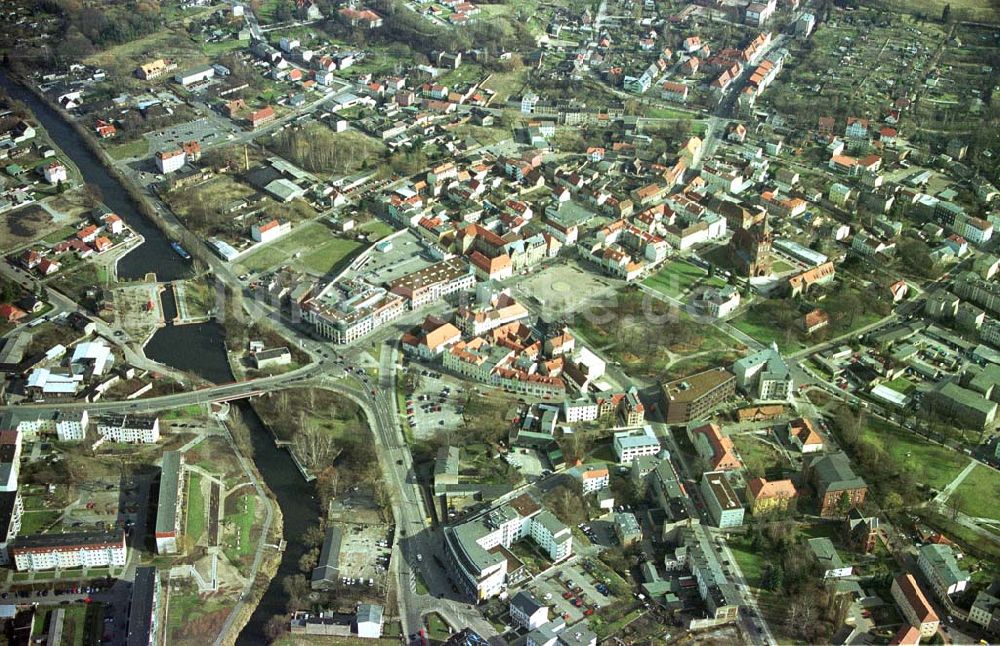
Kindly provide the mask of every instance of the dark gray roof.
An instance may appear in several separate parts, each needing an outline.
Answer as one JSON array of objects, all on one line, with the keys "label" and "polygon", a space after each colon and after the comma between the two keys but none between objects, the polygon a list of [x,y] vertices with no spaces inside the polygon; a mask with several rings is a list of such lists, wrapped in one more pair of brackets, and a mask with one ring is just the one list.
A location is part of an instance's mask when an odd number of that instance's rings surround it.
[{"label": "dark gray roof", "polygon": [[156,568],[151,566],[137,567],[132,590],[128,621],[127,646],[148,646],[152,641],[153,617],[159,583]]},{"label": "dark gray roof", "polygon": [[177,504],[181,459],[180,451],[166,451],[163,455],[158,499],[155,532],[172,532],[176,529]]},{"label": "dark gray roof", "polygon": [[342,536],[341,528],[335,527],[330,527],[327,531],[326,538],[322,548],[317,567],[313,569],[311,581],[313,585],[326,582],[332,583],[335,582],[338,575],[339,559],[339,554]]}]

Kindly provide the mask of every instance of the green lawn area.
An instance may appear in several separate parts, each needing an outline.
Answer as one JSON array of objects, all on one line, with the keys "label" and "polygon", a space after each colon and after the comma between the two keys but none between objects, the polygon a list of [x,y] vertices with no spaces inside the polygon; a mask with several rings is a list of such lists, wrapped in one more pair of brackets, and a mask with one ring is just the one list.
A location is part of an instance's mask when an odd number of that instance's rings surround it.
[{"label": "green lawn area", "polygon": [[202,406],[198,404],[193,404],[172,409],[160,415],[164,419],[182,419],[186,418],[197,417],[202,414]]},{"label": "green lawn area", "polygon": [[908,470],[913,474],[916,481],[940,489],[952,481],[968,463],[969,459],[949,449],[925,441],[913,434],[873,418],[869,420],[862,432],[863,438],[884,450],[896,464],[898,468]]},{"label": "green lawn area", "polygon": [[664,107],[658,106],[647,106],[642,110],[643,116],[648,118],[671,119],[679,119],[690,120],[696,113],[690,110],[683,110],[679,108]]},{"label": "green lawn area", "polygon": [[396,230],[388,224],[377,219],[374,218],[360,225],[356,228],[360,231],[368,233],[375,239],[380,239],[390,234]]},{"label": "green lawn area", "polygon": [[741,434],[731,436],[736,449],[749,472],[755,477],[759,476],[766,477],[770,474],[770,479],[781,479],[776,476],[787,464],[781,453],[775,448],[751,434]]},{"label": "green lawn area", "polygon": [[755,588],[759,587],[762,577],[764,566],[768,560],[764,556],[754,551],[751,547],[748,540],[743,537],[729,541],[729,547],[748,585]]},{"label": "green lawn area", "polygon": [[78,229],[72,225],[67,225],[50,233],[42,238],[42,241],[49,244],[56,244],[64,240],[75,233]]},{"label": "green lawn area", "polygon": [[905,395],[909,393],[917,387],[914,384],[904,377],[899,377],[884,384],[887,387]]},{"label": "green lawn area", "polygon": [[329,273],[347,257],[358,250],[363,245],[355,241],[336,238],[332,238],[301,257],[301,261],[307,268],[324,274]]},{"label": "green lawn area", "polygon": [[216,57],[226,53],[246,46],[246,42],[242,42],[235,38],[219,41],[207,42],[202,45],[202,50],[205,55],[211,57]]},{"label": "green lawn area", "polygon": [[46,510],[42,511],[27,511],[23,514],[20,535],[29,535],[39,533],[51,526],[59,517],[62,512],[54,510]]},{"label": "green lawn area", "polygon": [[205,531],[206,502],[201,487],[202,476],[200,474],[190,473],[187,494],[188,502],[187,506],[186,529],[186,533],[195,543]]},{"label": "green lawn area", "polygon": [[780,274],[794,270],[794,266],[785,261],[781,260],[778,260],[773,263],[772,267],[772,271],[776,274]]},{"label": "green lawn area", "polygon": [[643,284],[665,295],[676,298],[687,291],[698,281],[707,278],[707,272],[701,268],[681,260],[677,260],[668,263],[657,273],[647,278]]},{"label": "green lawn area", "polygon": [[86,640],[87,632],[87,605],[73,605],[65,608],[63,623],[62,643],[68,644],[72,646],[83,646]]},{"label": "green lawn area", "polygon": [[184,637],[190,644],[195,635],[191,633],[193,623],[200,618],[218,611],[227,606],[222,601],[212,597],[202,597],[194,592],[180,592],[177,587],[172,587],[172,592],[169,599],[169,616],[166,628],[166,637],[163,643],[172,644]]},{"label": "green lawn area", "polygon": [[248,271],[265,271],[279,264],[292,262],[295,253],[301,253],[301,265],[318,272],[325,273],[329,271],[348,255],[358,249],[362,245],[355,241],[336,238],[323,226],[313,223],[307,223],[280,238],[254,251],[238,262]]},{"label": "green lawn area", "polygon": [[724,351],[739,356],[746,347],[715,326],[703,324],[675,306],[650,297],[647,293],[636,291],[623,291],[618,294],[614,310],[610,309],[599,316],[577,316],[571,326],[573,333],[579,335],[588,345],[601,351],[610,361],[620,362],[626,371],[637,376],[661,379],[677,377],[675,366],[687,361],[684,356],[702,352],[706,356]]},{"label": "green lawn area", "polygon": [[429,634],[429,637],[433,640],[446,640],[452,632],[448,625],[438,613],[434,612],[425,616],[425,620]]},{"label": "green lawn area", "polygon": [[113,145],[108,145],[106,149],[109,155],[114,159],[119,160],[146,156],[149,152],[149,148],[148,141],[143,138],[139,138],[127,143],[121,143]]},{"label": "green lawn area", "polygon": [[[224,522],[228,529],[232,528],[233,532],[227,536],[226,554],[229,559],[234,562],[241,556],[247,555],[253,552],[254,543],[251,539],[256,501],[256,495],[245,495],[240,497],[239,512],[225,517]],[[241,539],[238,546],[236,540],[237,535]]]},{"label": "green lawn area", "polygon": [[787,328],[782,328],[769,318],[763,308],[750,308],[737,318],[730,321],[734,327],[763,344],[768,345],[775,341],[782,353],[792,353],[806,347],[798,338],[798,331]]},{"label": "green lawn area", "polygon": [[976,466],[956,490],[955,494],[960,500],[959,508],[963,513],[975,517],[992,518],[1000,520],[1000,474],[995,470],[980,464]]}]

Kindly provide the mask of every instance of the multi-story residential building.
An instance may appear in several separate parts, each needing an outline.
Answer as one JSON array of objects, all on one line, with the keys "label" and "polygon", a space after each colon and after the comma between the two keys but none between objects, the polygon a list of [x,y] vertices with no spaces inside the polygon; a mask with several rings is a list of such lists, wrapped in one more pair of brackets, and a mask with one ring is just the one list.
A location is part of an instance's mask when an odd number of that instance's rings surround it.
[{"label": "multi-story residential building", "polygon": [[452,258],[434,264],[390,282],[387,286],[389,292],[405,299],[409,309],[417,309],[425,305],[436,302],[453,293],[473,288],[476,281],[472,266],[462,258]]},{"label": "multi-story residential building", "polygon": [[630,465],[635,458],[644,455],[655,455],[661,451],[660,443],[651,426],[647,425],[641,427],[617,432],[613,436],[613,446],[619,465]]},{"label": "multi-story residential building", "polygon": [[529,316],[529,312],[525,307],[506,294],[501,294],[484,306],[460,307],[457,311],[455,317],[455,325],[464,333],[469,336],[479,336],[495,328],[511,323],[526,320]]},{"label": "multi-story residential building", "polygon": [[969,621],[980,626],[990,633],[996,635],[1000,634],[1000,599],[995,594],[995,589],[991,587],[991,591],[980,591],[977,595],[969,611]]},{"label": "multi-story residential building", "polygon": [[813,457],[806,465],[806,478],[814,487],[818,500],[818,511],[821,516],[844,516],[851,507],[860,505],[864,502],[867,492],[867,483],[853,472],[848,457],[843,453],[832,453],[827,455]]},{"label": "multi-story residential building", "polygon": [[15,538],[9,548],[17,571],[35,571],[76,568],[121,567],[126,564],[126,550],[124,532],[78,532],[58,534],[40,534]]},{"label": "multi-story residential building", "polygon": [[741,300],[739,292],[736,288],[730,285],[718,288],[712,287],[707,287],[701,294],[696,303],[705,314],[714,318],[725,318],[739,307]]},{"label": "multi-story residential building", "polygon": [[599,410],[598,403],[591,397],[585,396],[575,400],[566,400],[563,404],[563,413],[565,421],[570,424],[579,422],[592,421],[596,421],[599,416]]},{"label": "multi-story residential building", "polygon": [[142,566],[136,568],[131,595],[127,627],[126,646],[154,646],[158,643],[159,637],[160,609],[161,601],[159,573],[154,566]]},{"label": "multi-story residential building", "polygon": [[681,543],[686,553],[685,558],[689,568],[697,582],[699,594],[707,607],[709,617],[721,623],[738,619],[741,597],[736,586],[728,581],[718,556],[713,547],[711,536],[705,527],[696,526],[682,530]]},{"label": "multi-story residential building", "polygon": [[917,564],[923,574],[931,584],[935,593],[942,599],[963,591],[967,588],[971,578],[969,573],[959,567],[952,546],[932,543],[919,547]]},{"label": "multi-story residential building", "polygon": [[619,405],[618,412],[619,420],[624,426],[631,427],[635,427],[644,423],[645,419],[645,408],[638,396],[638,389],[633,386],[626,392]]},{"label": "multi-story residential building", "polygon": [[630,512],[619,512],[614,515],[614,531],[622,546],[627,547],[641,541],[642,537],[642,532],[641,527],[635,515]]},{"label": "multi-story residential building", "polygon": [[180,512],[183,496],[183,480],[180,475],[183,464],[183,457],[179,451],[166,451],[163,455],[161,468],[156,519],[154,534],[157,553],[162,554],[173,554],[177,552],[177,540],[180,533]]},{"label": "multi-story residential building", "polygon": [[720,427],[713,423],[709,423],[690,429],[688,433],[690,439],[700,456],[707,461],[710,470],[716,471],[737,470],[743,466],[736,454],[732,440],[723,434]]},{"label": "multi-story residential building", "polygon": [[953,291],[959,298],[971,301],[994,316],[1000,313],[1000,283],[982,280],[978,275],[971,271],[964,271],[955,278],[953,285]]},{"label": "multi-story residential building", "polygon": [[560,562],[572,554],[572,532],[550,512],[546,510],[529,494],[522,494],[516,498],[484,512],[461,524],[444,529],[445,551],[449,568],[455,575],[459,586],[467,596],[480,601],[500,595],[508,584],[508,561],[504,553],[515,542],[530,537],[553,562]]},{"label": "multi-story residential building", "polygon": [[511,619],[515,624],[530,631],[548,622],[549,608],[540,602],[529,592],[525,590],[521,590],[510,599],[509,610]]},{"label": "multi-story residential building", "polygon": [[733,364],[733,372],[736,377],[736,382],[739,387],[759,400],[789,400],[793,391],[793,381],[789,368],[779,352],[775,342],[770,347],[748,356],[740,359]]},{"label": "multi-story residential building", "polygon": [[158,418],[154,416],[134,415],[106,415],[99,418],[97,425],[97,433],[109,441],[120,443],[156,443],[160,437]]},{"label": "multi-story residential building", "polygon": [[0,492],[0,565],[7,565],[10,561],[9,544],[20,532],[22,517],[24,510],[23,501],[18,491]]},{"label": "multi-story residential building", "polygon": [[358,281],[349,281],[345,283],[332,283],[318,295],[304,304],[302,312],[304,320],[314,326],[317,333],[337,344],[351,343],[401,316],[406,310],[406,302],[404,298],[379,287],[374,287]]},{"label": "multi-story residential building", "polygon": [[908,573],[896,575],[891,586],[891,594],[905,619],[913,626],[919,630],[922,637],[931,637],[937,632],[939,625],[939,618],[914,577]]},{"label": "multi-story residential building", "polygon": [[756,516],[773,512],[784,513],[794,504],[797,497],[797,491],[792,481],[787,479],[771,481],[758,477],[750,480],[747,484],[747,496],[752,514]]},{"label": "multi-story residential building", "polygon": [[926,409],[939,416],[950,418],[954,424],[968,428],[982,429],[993,426],[996,422],[998,410],[998,403],[986,398],[981,394],[950,381],[943,380],[933,389],[927,393],[923,404]]},{"label": "multi-story residential building", "polygon": [[157,168],[161,174],[168,174],[180,170],[186,164],[186,154],[181,148],[163,151],[158,151],[154,156],[155,163]]},{"label": "multi-story residential building", "polygon": [[60,441],[83,441],[86,435],[86,431],[89,423],[89,418],[87,410],[77,412],[69,411],[61,411],[56,417],[54,425],[57,437]]},{"label": "multi-story residential building", "polygon": [[55,161],[43,165],[41,170],[44,178],[49,183],[53,185],[68,181],[68,174],[67,167],[63,164],[57,161]]},{"label": "multi-story residential building", "polygon": [[582,492],[585,495],[607,488],[609,485],[609,471],[607,467],[601,466],[596,466],[592,467],[585,467],[580,473]]},{"label": "multi-story residential building", "polygon": [[15,430],[1,430],[0,435],[0,492],[12,492],[17,491],[22,447],[22,434]]},{"label": "multi-story residential building", "polygon": [[815,429],[811,420],[805,417],[801,417],[790,421],[787,425],[786,430],[787,438],[788,442],[802,453],[812,453],[822,450],[824,444],[822,438]]},{"label": "multi-story residential building", "polygon": [[671,424],[682,424],[705,417],[710,411],[720,404],[735,396],[736,388],[736,380],[734,374],[723,368],[715,368],[687,377],[663,384],[662,388],[666,405],[666,423]]},{"label": "multi-story residential building", "polygon": [[738,527],[743,524],[745,510],[740,502],[737,494],[726,478],[725,472],[719,471],[703,473],[700,485],[700,489],[707,508],[715,526],[721,528]]}]

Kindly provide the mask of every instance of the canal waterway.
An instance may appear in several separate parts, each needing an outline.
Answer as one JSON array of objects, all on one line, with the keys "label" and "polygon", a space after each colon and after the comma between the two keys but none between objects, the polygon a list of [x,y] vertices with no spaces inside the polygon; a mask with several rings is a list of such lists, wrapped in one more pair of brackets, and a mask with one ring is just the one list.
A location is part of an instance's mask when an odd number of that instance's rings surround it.
[{"label": "canal waterway", "polygon": [[[127,280],[141,279],[153,271],[159,281],[173,281],[191,276],[190,262],[180,257],[170,245],[171,241],[156,225],[142,214],[118,181],[87,146],[79,133],[54,109],[7,76],[6,70],[0,69],[0,86],[13,98],[27,105],[55,143],[79,169],[86,184],[99,188],[104,203],[146,240],[118,262],[118,277]],[[251,431],[253,459],[267,486],[275,496],[283,516],[286,545],[276,577],[271,581],[260,603],[236,642],[248,646],[264,643],[264,627],[272,615],[285,613],[288,597],[281,582],[285,576],[299,574],[298,563],[306,548],[300,537],[308,527],[317,524],[319,516],[314,487],[303,479],[286,449],[277,447],[270,431],[248,403],[240,401],[234,408]],[[181,370],[190,371],[216,384],[234,380],[225,351],[224,329],[218,322],[210,322],[177,326],[169,323],[178,313],[173,290],[165,289],[162,296],[163,312],[168,324],[159,330],[145,346],[145,353],[149,358]]]}]

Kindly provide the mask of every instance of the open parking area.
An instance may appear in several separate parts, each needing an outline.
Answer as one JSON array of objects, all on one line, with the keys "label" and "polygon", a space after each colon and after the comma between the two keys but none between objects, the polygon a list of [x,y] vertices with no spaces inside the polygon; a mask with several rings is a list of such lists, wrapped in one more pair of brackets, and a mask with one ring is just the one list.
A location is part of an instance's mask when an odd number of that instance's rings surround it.
[{"label": "open parking area", "polygon": [[226,135],[220,133],[218,125],[205,117],[146,134],[150,151],[155,152],[179,147],[182,142],[196,141],[201,144],[213,142]]},{"label": "open parking area", "polygon": [[459,428],[462,423],[462,415],[464,411],[464,389],[459,381],[432,369],[425,368],[417,364],[411,364],[410,368],[418,387],[406,398],[406,411],[407,419],[417,437],[432,437],[438,430]]}]

